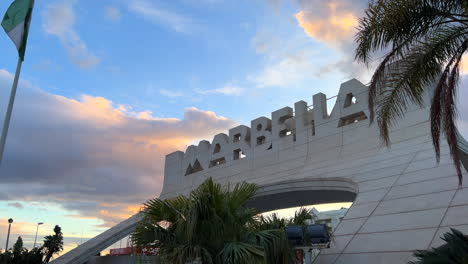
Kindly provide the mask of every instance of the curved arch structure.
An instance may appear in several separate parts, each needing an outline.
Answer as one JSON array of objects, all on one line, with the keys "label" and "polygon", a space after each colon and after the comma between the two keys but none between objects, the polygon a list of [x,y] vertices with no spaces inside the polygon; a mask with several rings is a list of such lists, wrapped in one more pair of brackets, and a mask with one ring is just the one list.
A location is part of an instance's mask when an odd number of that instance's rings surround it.
[{"label": "curved arch structure", "polygon": [[249,207],[255,208],[260,212],[265,212],[273,210],[316,204],[343,202],[353,202],[358,192],[358,185],[350,179],[344,178],[308,178],[304,179],[299,179],[283,181],[278,182],[261,186],[257,192],[256,196],[248,204]]},{"label": "curved arch structure", "polygon": [[[392,142],[391,148],[382,146],[377,127],[368,121],[367,87],[354,79],[342,84],[334,106],[330,114],[327,110],[327,102],[324,94],[313,95],[313,108],[308,107],[305,101],[296,102],[294,108],[286,107],[272,113],[271,118],[261,117],[252,121],[250,127],[240,126],[230,129],[228,134],[219,134],[214,137],[213,142],[201,141],[198,146],[190,146],[185,152],[177,151],[166,156],[163,192],[160,197],[166,198],[189,193],[208,177],[222,183],[252,182],[262,186],[257,198],[251,204],[263,211],[313,203],[348,201],[355,201],[335,231],[331,248],[322,250],[315,263],[404,263],[412,258],[412,251],[441,245],[440,236],[452,227],[468,233],[468,187],[467,180],[460,188],[449,153],[448,147],[442,143],[440,164],[436,162],[430,136],[429,109],[409,105],[406,115],[393,128],[390,134]],[[84,260],[131,232],[138,220],[137,215],[58,258],[54,263],[82,264]],[[460,137],[460,151],[465,166],[468,161],[468,144]]]}]

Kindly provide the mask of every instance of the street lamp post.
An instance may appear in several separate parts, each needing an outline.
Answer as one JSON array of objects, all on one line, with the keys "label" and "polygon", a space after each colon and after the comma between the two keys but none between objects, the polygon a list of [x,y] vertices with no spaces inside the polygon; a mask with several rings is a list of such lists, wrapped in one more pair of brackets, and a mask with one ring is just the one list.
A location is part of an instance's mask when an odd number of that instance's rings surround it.
[{"label": "street lamp post", "polygon": [[11,218],[9,219],[8,220],[9,225],[8,230],[6,244],[5,251],[9,250],[8,249],[9,237],[10,236],[11,224],[13,223],[13,219]]},{"label": "street lamp post", "polygon": [[33,248],[35,248],[37,237],[39,225],[42,225],[43,223],[44,222],[41,222],[37,223],[36,235],[35,236],[34,244]]}]

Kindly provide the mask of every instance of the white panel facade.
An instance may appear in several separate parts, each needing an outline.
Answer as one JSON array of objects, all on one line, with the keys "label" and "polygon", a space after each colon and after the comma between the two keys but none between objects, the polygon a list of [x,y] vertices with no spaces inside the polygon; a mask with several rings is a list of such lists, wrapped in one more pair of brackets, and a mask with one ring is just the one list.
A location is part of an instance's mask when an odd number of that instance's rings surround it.
[{"label": "white panel facade", "polygon": [[[171,178],[181,179],[175,185],[165,185],[161,196],[165,198],[188,192],[197,187],[191,183],[212,177],[226,183],[246,181],[264,185],[287,180],[336,178],[351,179],[358,187],[357,198],[334,233],[335,241],[330,249],[323,250],[315,263],[403,263],[411,259],[411,252],[416,249],[425,249],[440,242],[439,236],[451,226],[468,230],[468,189],[459,188],[455,170],[451,162],[447,146],[443,143],[440,164],[436,162],[429,133],[428,108],[410,107],[405,117],[391,131],[392,148],[383,147],[375,124],[369,126],[367,103],[367,87],[354,79],[342,85],[331,113],[327,115],[325,94],[318,94],[313,97],[313,107],[306,108],[303,101],[297,103],[294,109],[286,107],[272,113],[271,119],[264,117],[252,121],[250,137],[242,137],[242,145],[248,154],[245,158],[238,160],[226,160],[226,163],[191,174],[181,175],[185,168],[175,168],[165,173],[165,182],[174,182]],[[349,103],[350,97],[355,97],[356,103]],[[265,136],[259,140],[256,135]]]}]

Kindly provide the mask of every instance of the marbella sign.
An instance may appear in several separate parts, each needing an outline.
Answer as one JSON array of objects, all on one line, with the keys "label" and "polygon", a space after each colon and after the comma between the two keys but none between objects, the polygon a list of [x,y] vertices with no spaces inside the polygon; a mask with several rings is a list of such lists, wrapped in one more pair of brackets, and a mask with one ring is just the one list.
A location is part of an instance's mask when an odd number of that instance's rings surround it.
[{"label": "marbella sign", "polygon": [[184,175],[188,175],[225,164],[230,164],[242,159],[254,159],[273,152],[299,144],[303,144],[317,136],[331,133],[342,127],[367,119],[366,110],[366,104],[360,102],[367,102],[367,88],[355,79],[343,84],[338,95],[332,111],[328,114],[326,105],[327,101],[326,97],[322,92],[313,96],[313,108],[309,107],[305,101],[296,102],[293,108],[285,107],[273,112],[270,118],[260,117],[251,121],[251,126],[240,125],[229,130],[228,134],[222,133],[215,135],[211,143],[205,140],[201,141],[197,146],[192,145],[188,147],[183,156],[182,166]]}]

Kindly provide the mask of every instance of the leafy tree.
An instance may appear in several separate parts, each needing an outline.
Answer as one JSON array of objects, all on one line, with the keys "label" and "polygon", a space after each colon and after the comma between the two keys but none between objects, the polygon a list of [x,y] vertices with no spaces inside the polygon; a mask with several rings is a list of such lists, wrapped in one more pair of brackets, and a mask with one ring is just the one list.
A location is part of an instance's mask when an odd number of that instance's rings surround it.
[{"label": "leafy tree", "polygon": [[17,240],[13,246],[13,255],[14,259],[19,259],[21,256],[23,252],[23,241],[20,235]]},{"label": "leafy tree", "polygon": [[440,139],[441,133],[445,133],[450,150],[450,154],[457,169],[460,185],[462,180],[462,174],[457,145],[457,131],[455,121],[457,111],[455,106],[459,74],[461,61],[468,48],[468,0],[422,0],[418,1],[398,0],[375,0],[370,2],[364,17],[360,19],[356,40],[358,45],[355,56],[357,60],[367,64],[372,60],[371,53],[378,51],[386,51],[385,56],[376,69],[372,77],[369,88],[369,99],[370,121],[374,120],[375,111],[381,136],[386,144],[390,143],[389,130],[399,117],[403,116],[410,102],[422,105],[424,101],[424,96],[431,84],[435,84],[435,88],[430,112],[432,139],[438,161],[440,157]]},{"label": "leafy tree", "polygon": [[44,255],[42,251],[43,249],[42,247],[40,248],[34,248],[30,250],[31,251],[25,250],[23,253],[23,262],[20,263],[24,264],[38,264],[42,263],[42,262]]},{"label": "leafy tree", "polygon": [[154,245],[159,248],[158,252],[163,262],[168,263],[183,264],[197,261],[204,263],[246,264],[265,263],[268,259],[275,259],[274,263],[288,263],[289,259],[276,259],[274,257],[279,256],[287,258],[287,254],[278,253],[289,249],[286,237],[282,229],[261,229],[256,211],[245,206],[246,202],[252,198],[258,188],[254,184],[242,183],[231,186],[221,186],[209,178],[187,197],[181,196],[165,200],[155,199],[147,201],[143,213],[144,218],[131,237],[134,244],[138,246]]},{"label": "leafy tree", "polygon": [[63,250],[63,234],[62,234],[60,226],[56,225],[54,228],[54,235],[49,235],[44,238],[43,249],[45,253],[44,263],[48,263],[53,256],[53,255],[57,254]]},{"label": "leafy tree", "polygon": [[23,247],[23,241],[21,237],[18,238],[12,249],[6,251],[0,254],[0,264],[42,264],[43,254],[41,248],[36,248],[29,251]]},{"label": "leafy tree", "polygon": [[468,238],[459,231],[455,229],[451,229],[451,233],[445,233],[442,239],[447,243],[437,248],[433,248],[430,250],[419,250],[414,253],[414,255],[417,259],[417,261],[409,262],[411,264],[430,264],[443,263],[460,264],[464,264],[468,263]]}]

